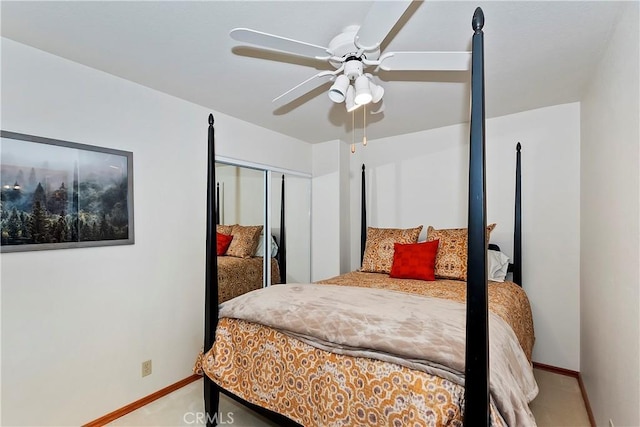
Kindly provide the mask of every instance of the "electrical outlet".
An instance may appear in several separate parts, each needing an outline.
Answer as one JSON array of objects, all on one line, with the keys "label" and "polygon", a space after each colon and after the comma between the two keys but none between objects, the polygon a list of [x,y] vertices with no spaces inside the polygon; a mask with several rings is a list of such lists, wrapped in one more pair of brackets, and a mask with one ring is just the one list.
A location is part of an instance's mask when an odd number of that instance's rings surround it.
[{"label": "electrical outlet", "polygon": [[147,361],[142,362],[142,377],[144,377],[150,375],[152,372],[152,362],[151,360],[147,360]]}]

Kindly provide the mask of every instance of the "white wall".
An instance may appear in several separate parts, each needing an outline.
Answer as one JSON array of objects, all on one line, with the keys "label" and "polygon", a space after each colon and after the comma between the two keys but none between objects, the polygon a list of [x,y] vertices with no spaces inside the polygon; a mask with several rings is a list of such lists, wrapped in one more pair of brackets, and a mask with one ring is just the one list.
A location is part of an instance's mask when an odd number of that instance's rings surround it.
[{"label": "white wall", "polygon": [[639,69],[639,2],[629,2],[622,12],[621,17],[590,83],[582,104],[581,179],[581,371],[597,425],[609,425],[609,418],[618,426],[640,426],[640,283],[639,279],[640,265],[640,213],[639,202],[640,182]]},{"label": "white wall", "polygon": [[[487,120],[486,130],[487,200],[487,223],[498,223],[490,240],[500,245],[505,254],[512,255],[515,181],[515,146],[519,140],[522,144],[522,168],[523,282],[532,306],[536,336],[533,357],[534,361],[573,370],[580,369],[579,314],[579,277],[580,213],[579,209],[580,145],[579,104],[574,103],[535,110]],[[360,174],[362,163],[366,163],[368,226],[412,228],[424,224],[423,239],[429,225],[439,228],[467,227],[468,157],[469,131],[467,123],[438,129],[371,141],[366,147],[359,147],[351,162],[351,194],[360,195]],[[358,267],[360,246],[359,234],[360,214],[359,197],[352,197],[351,268]]]},{"label": "white wall", "polygon": [[[189,376],[203,337],[203,318],[207,135],[209,110],[115,77],[2,38],[2,129],[133,152],[136,245],[2,254],[0,259],[2,295],[2,425],[81,425]],[[218,155],[311,173],[311,146],[214,111]],[[153,359],[153,375],[141,379],[141,361]]]}]

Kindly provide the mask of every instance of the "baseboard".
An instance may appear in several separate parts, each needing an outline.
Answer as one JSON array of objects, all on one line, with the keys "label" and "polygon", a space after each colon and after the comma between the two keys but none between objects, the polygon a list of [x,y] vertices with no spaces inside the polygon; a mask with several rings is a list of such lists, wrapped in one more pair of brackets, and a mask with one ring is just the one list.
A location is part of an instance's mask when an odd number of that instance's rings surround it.
[{"label": "baseboard", "polygon": [[596,424],[585,387],[580,372],[566,369],[544,364],[533,362],[533,367],[537,369],[548,371],[554,373],[572,377],[576,378],[578,382],[580,388],[581,394],[585,404],[589,420],[592,427],[596,427]]},{"label": "baseboard", "polygon": [[592,427],[596,427],[596,423],[591,408],[586,390],[585,386],[582,379],[582,377],[579,373],[578,380],[578,382],[587,411],[588,416]]},{"label": "baseboard", "polygon": [[82,426],[83,427],[100,427],[119,418],[156,400],[169,394],[174,391],[179,389],[203,377],[195,374],[168,386],[158,391],[140,399],[117,410],[103,416]]},{"label": "baseboard", "polygon": [[579,372],[563,368],[557,367],[536,362],[533,362],[533,367],[537,369],[548,371],[554,373],[563,375],[573,377],[577,379],[579,376]]}]

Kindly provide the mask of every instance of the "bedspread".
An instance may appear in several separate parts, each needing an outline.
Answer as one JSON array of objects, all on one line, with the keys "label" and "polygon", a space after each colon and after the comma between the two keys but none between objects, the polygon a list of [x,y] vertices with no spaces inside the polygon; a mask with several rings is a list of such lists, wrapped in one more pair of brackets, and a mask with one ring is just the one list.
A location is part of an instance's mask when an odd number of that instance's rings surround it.
[{"label": "bedspread", "polygon": [[[455,301],[416,295],[385,289],[367,289],[331,285],[297,284],[270,287],[249,293],[222,304],[220,308],[220,317],[238,319],[267,326],[291,335],[311,346],[334,353],[355,357],[364,357],[391,363],[436,375],[454,384],[464,385],[465,321],[465,306]],[[509,425],[536,425],[528,405],[538,391],[530,364],[510,326],[497,315],[490,313],[490,386],[492,398],[501,415]]]},{"label": "bedspread", "polygon": [[[215,347],[198,360],[194,371],[200,374],[202,370],[221,387],[250,402],[284,415],[306,427],[463,427],[464,387],[443,378],[420,371],[370,358],[354,357],[329,352],[312,346],[272,328],[236,319],[222,318],[218,324]],[[500,416],[492,399],[490,406],[491,422],[492,427],[505,427],[506,423]]]},{"label": "bedspread", "polygon": [[[218,256],[218,296],[220,304],[237,296],[263,287],[263,257],[242,258],[230,256]],[[280,282],[280,278],[279,267],[276,259],[271,258],[271,276],[273,284]]]}]

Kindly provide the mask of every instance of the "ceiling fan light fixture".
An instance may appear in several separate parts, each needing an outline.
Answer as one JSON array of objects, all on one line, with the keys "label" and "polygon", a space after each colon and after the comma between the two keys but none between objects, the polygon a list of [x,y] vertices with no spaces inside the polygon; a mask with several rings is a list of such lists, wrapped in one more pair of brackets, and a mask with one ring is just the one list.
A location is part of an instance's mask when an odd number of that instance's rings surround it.
[{"label": "ceiling fan light fixture", "polygon": [[[328,62],[336,71],[322,71],[293,87],[273,100],[283,105],[325,84],[330,76],[333,81],[328,94],[333,103],[345,102],[347,110],[351,112],[363,105],[381,102],[384,92],[383,88],[373,83],[373,74],[365,73],[365,69],[371,69],[374,74],[381,70],[386,71],[461,71],[468,70],[472,52],[413,51],[381,52],[381,44],[401,20],[413,0],[395,0],[393,1],[373,1],[369,9],[360,25],[350,25],[332,39],[327,47],[247,28],[235,28],[229,33],[234,40],[251,44],[270,50]],[[384,108],[381,104],[376,111],[370,111],[371,114],[381,113]],[[351,92],[350,100],[347,92]]]},{"label": "ceiling fan light fixture", "polygon": [[370,88],[370,81],[368,77],[364,75],[362,75],[355,80],[355,103],[359,105],[365,105],[371,102],[373,98]]},{"label": "ceiling fan light fixture", "polygon": [[330,99],[335,103],[339,103],[344,102],[346,97],[347,89],[350,85],[348,77],[342,74],[337,77],[334,83],[331,87],[328,93]]},{"label": "ceiling fan light fixture", "polygon": [[372,82],[370,82],[370,89],[372,96],[372,101],[370,102],[376,103],[380,102],[384,94],[384,88],[381,86],[377,85]]},{"label": "ceiling fan light fixture", "polygon": [[361,106],[359,104],[355,103],[355,91],[353,87],[354,86],[349,85],[347,89],[347,92],[345,100],[345,104],[347,111],[348,112],[352,112]]},{"label": "ceiling fan light fixture", "polygon": [[359,77],[363,75],[363,65],[361,61],[357,59],[348,59],[344,64],[344,75],[350,79],[348,80],[354,81]]}]

